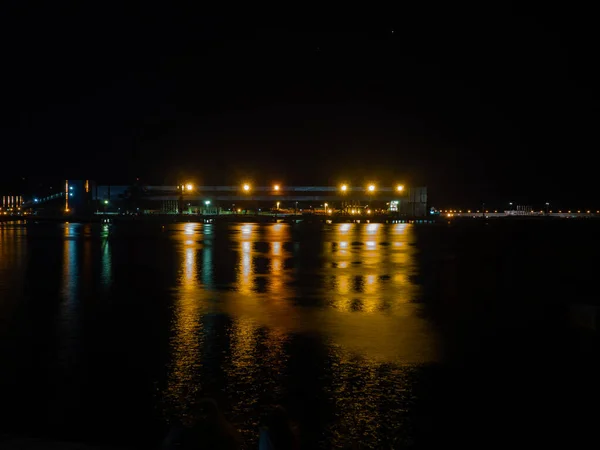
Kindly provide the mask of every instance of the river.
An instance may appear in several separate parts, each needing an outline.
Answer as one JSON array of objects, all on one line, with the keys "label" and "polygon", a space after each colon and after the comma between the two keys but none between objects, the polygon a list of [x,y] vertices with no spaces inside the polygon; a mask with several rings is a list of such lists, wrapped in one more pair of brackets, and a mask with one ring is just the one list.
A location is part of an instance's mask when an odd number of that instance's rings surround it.
[{"label": "river", "polygon": [[[92,442],[153,445],[158,442],[170,423],[190,416],[199,397],[212,397],[241,432],[249,449],[256,443],[258,425],[271,404],[283,404],[300,426],[305,448],[343,448],[360,441],[367,448],[431,447],[450,442],[481,444],[522,433],[540,443],[537,420],[572,430],[576,405],[590,398],[596,361],[567,329],[567,305],[597,299],[594,264],[598,252],[594,223],[510,223],[474,221],[468,224],[204,224],[198,223],[150,224],[0,223],[0,383],[2,432]],[[508,433],[499,418],[508,420]],[[583,413],[576,423],[586,423]]]}]

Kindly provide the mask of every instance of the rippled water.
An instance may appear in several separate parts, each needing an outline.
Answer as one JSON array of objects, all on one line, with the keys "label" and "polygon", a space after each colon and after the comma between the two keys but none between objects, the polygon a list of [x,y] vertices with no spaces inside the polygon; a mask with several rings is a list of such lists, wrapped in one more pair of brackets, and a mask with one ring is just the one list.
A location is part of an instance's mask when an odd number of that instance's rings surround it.
[{"label": "rippled water", "polygon": [[[0,224],[0,350],[3,362],[0,387],[6,401],[1,409],[5,428],[23,433],[56,435],[68,438],[103,441],[158,441],[170,422],[187,418],[201,395],[215,398],[227,416],[241,431],[248,446],[255,444],[258,424],[270,404],[284,404],[301,426],[305,447],[342,447],[359,441],[372,448],[418,444],[431,431],[452,388],[436,382],[436,369],[461,360],[457,355],[480,350],[471,339],[488,339],[486,333],[508,317],[512,327],[515,309],[498,299],[526,281],[514,253],[497,253],[506,241],[495,231],[480,240],[486,229],[450,234],[447,228],[432,225],[392,224],[242,224],[220,225],[193,223],[101,226],[101,224]],[[490,360],[532,342],[528,334],[517,344],[485,350]],[[519,316],[530,320],[539,304],[521,304]],[[451,307],[446,304],[463,298]]]}]

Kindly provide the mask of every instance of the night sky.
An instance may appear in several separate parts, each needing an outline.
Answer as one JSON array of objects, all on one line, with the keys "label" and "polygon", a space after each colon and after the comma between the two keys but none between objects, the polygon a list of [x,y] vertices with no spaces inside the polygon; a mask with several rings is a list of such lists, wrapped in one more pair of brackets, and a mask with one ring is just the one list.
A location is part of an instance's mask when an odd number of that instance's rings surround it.
[{"label": "night sky", "polygon": [[458,207],[511,201],[535,205],[549,200],[555,205],[598,207],[595,156],[598,146],[592,123],[597,78],[594,43],[597,37],[591,11],[555,9],[545,3],[527,7],[502,1],[493,6],[420,3],[391,10],[323,10],[299,3],[292,9],[237,9],[233,4],[228,12],[177,9],[165,2],[161,8],[142,4],[136,9],[89,2],[64,7],[48,1],[44,8],[13,1],[12,6],[3,4],[0,19],[2,100],[0,189],[19,183],[30,185],[44,179],[87,178],[124,185],[137,177],[150,184],[173,183],[192,177],[199,184],[232,184],[248,178],[257,184],[332,185],[346,180],[356,185],[370,181],[386,184],[428,185],[432,204]]}]

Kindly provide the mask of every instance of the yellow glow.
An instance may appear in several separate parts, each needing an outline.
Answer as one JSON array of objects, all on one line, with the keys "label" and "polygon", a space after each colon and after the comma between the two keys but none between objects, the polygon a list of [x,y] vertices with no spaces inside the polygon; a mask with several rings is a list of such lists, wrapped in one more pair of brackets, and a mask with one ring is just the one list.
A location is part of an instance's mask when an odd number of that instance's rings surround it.
[{"label": "yellow glow", "polygon": [[367,211],[367,214],[371,214],[371,210],[369,208]]},{"label": "yellow glow", "polygon": [[239,209],[238,207],[237,212],[240,213],[241,211],[240,207]]},{"label": "yellow glow", "polygon": [[471,213],[471,210],[468,210],[468,213]]},{"label": "yellow glow", "polygon": [[580,213],[582,211],[578,210],[577,213]]},{"label": "yellow glow", "polygon": [[192,191],[193,189],[193,185],[189,183],[187,184],[186,185],[186,190],[188,191]]},{"label": "yellow glow", "polygon": [[372,184],[368,186],[368,191],[370,192],[374,192],[375,190],[375,185]]},{"label": "yellow glow", "polygon": [[402,185],[397,185],[396,188],[397,191],[400,192],[404,190],[404,186]]},{"label": "yellow glow", "polygon": [[249,184],[244,184],[243,186],[243,190],[247,192],[250,191],[250,187],[251,188]]},{"label": "yellow glow", "polygon": [[589,215],[590,211],[590,210],[588,210],[587,212]]},{"label": "yellow glow", "polygon": [[274,191],[278,191],[280,190],[280,186],[277,184],[276,183],[273,187]]},{"label": "yellow glow", "polygon": [[332,213],[332,209],[329,209],[328,212],[330,215]]},{"label": "yellow glow", "polygon": [[340,189],[342,190],[340,191],[346,192],[348,188],[346,184],[342,184]]},{"label": "yellow glow", "polygon": [[571,212],[569,209],[568,213],[570,214]]}]

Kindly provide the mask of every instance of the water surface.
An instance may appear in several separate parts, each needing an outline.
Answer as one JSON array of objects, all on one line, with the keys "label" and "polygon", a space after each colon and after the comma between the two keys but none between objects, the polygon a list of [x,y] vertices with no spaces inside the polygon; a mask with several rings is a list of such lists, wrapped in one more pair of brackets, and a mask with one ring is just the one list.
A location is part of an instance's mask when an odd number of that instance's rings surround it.
[{"label": "water surface", "polygon": [[[189,417],[199,396],[213,396],[250,446],[255,442],[258,423],[270,404],[282,403],[302,426],[305,447],[342,447],[358,441],[372,448],[424,445],[456,419],[449,419],[448,405],[458,401],[479,406],[477,390],[488,381],[503,379],[500,389],[484,388],[485,397],[499,400],[501,390],[535,393],[526,385],[551,358],[565,358],[564,339],[557,336],[560,302],[550,301],[548,284],[557,270],[564,279],[552,281],[554,293],[571,285],[582,272],[567,269],[557,258],[565,256],[559,244],[554,264],[547,262],[549,229],[501,227],[394,224],[222,224],[181,223],[168,225],[30,224],[0,224],[0,336],[2,416],[7,431],[96,441],[157,442],[169,423]],[[519,366],[528,368],[522,377],[510,376]]]}]

